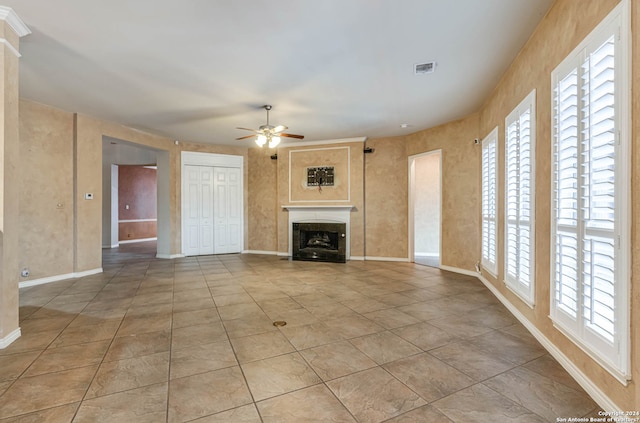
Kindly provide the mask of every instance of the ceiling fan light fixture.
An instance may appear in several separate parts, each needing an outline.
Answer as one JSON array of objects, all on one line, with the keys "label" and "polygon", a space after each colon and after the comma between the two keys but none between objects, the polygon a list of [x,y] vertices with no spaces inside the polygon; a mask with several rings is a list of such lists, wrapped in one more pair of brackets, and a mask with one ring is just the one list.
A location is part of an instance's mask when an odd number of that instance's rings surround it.
[{"label": "ceiling fan light fixture", "polygon": [[258,135],[255,140],[256,144],[260,147],[264,146],[267,141],[267,140],[266,136],[261,134],[262,135]]},{"label": "ceiling fan light fixture", "polygon": [[253,132],[254,135],[236,138],[236,140],[242,140],[248,138],[256,137],[255,140],[256,145],[261,148],[268,143],[269,148],[275,148],[281,143],[281,137],[284,137],[300,139],[304,139],[304,135],[299,135],[281,132],[288,129],[288,127],[284,125],[280,125],[274,126],[269,124],[269,111],[273,108],[269,105],[263,106],[267,113],[267,121],[265,125],[261,125],[257,130],[247,128],[239,127],[237,129],[245,130]]},{"label": "ceiling fan light fixture", "polygon": [[269,148],[275,148],[280,143],[281,139],[279,136],[272,136],[269,142]]}]

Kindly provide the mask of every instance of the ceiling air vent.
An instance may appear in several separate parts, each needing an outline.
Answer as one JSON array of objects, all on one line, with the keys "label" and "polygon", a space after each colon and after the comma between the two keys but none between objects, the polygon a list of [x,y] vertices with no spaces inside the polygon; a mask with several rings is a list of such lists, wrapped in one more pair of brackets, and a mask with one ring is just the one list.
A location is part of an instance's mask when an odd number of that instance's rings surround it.
[{"label": "ceiling air vent", "polygon": [[434,62],[426,62],[428,63],[415,64],[414,67],[414,72],[416,75],[421,74],[427,74],[432,73],[435,71],[436,63]]}]

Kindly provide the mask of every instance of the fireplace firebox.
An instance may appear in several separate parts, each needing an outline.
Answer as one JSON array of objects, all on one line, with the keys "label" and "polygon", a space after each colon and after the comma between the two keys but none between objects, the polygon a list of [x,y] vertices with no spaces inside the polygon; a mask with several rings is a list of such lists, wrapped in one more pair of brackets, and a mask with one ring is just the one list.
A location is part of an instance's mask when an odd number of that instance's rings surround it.
[{"label": "fireplace firebox", "polygon": [[306,222],[294,222],[292,225],[292,260],[318,261],[342,263],[346,263],[346,223]]}]

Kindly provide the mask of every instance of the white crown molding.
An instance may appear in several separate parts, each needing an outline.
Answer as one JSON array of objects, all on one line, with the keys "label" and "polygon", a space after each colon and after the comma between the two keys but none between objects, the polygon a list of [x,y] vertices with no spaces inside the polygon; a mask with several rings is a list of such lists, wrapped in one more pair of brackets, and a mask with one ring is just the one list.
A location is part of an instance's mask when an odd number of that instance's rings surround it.
[{"label": "white crown molding", "polygon": [[12,8],[4,6],[0,6],[0,19],[8,23],[9,25],[18,36],[21,37],[31,34],[31,31],[22,20],[15,12]]},{"label": "white crown molding", "polygon": [[359,142],[364,143],[367,139],[367,137],[357,137],[355,138],[336,139],[330,140],[324,140],[303,142],[299,142],[280,144],[277,149],[283,148],[322,145],[336,144],[353,143]]}]

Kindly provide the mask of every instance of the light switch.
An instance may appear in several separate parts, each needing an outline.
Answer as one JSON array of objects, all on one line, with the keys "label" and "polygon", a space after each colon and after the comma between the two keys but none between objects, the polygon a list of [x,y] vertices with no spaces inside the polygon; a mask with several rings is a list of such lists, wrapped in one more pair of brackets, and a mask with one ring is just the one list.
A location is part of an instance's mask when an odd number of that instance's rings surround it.
[{"label": "light switch", "polygon": [[130,208],[128,204],[126,206],[125,204],[125,209],[128,210],[130,209],[128,208]]}]

